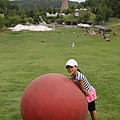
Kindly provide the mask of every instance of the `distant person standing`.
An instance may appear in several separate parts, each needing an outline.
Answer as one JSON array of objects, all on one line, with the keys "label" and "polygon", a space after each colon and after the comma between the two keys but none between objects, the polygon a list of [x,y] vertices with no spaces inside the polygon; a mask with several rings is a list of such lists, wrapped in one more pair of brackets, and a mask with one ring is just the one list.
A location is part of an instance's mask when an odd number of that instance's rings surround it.
[{"label": "distant person standing", "polygon": [[66,64],[66,68],[69,73],[70,73],[71,77],[71,78],[77,86],[78,86],[85,96],[88,103],[88,109],[91,115],[92,120],[98,120],[96,112],[95,103],[95,99],[97,99],[96,92],[95,88],[92,86],[90,84],[87,79],[78,68],[78,64],[77,61],[73,60],[75,59],[71,59],[67,61]]}]

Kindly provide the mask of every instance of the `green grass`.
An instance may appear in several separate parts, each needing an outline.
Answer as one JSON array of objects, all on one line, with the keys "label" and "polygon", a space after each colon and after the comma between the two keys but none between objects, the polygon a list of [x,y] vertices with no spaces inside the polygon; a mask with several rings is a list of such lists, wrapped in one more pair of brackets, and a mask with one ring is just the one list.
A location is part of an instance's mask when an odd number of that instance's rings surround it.
[{"label": "green grass", "polygon": [[120,26],[118,26],[119,22],[119,19],[117,18],[111,18],[109,22],[106,22],[102,25],[105,26],[106,26],[112,30],[112,33],[119,34],[120,34]]},{"label": "green grass", "polygon": [[[38,32],[22,31],[19,33],[15,33],[9,32],[5,34],[0,35],[0,120],[21,120],[20,109],[20,103],[22,95],[25,89],[30,82],[39,76],[48,73],[58,73],[63,74],[69,77],[69,75],[64,68],[65,64],[68,59],[73,58],[77,60],[79,64],[79,67],[88,79],[91,84],[97,89],[97,94],[98,98],[96,102],[97,112],[99,120],[119,120],[120,116],[119,111],[120,113],[120,95],[119,91],[120,81],[119,83],[120,77],[120,35],[114,36],[110,36],[111,42],[106,42],[102,35],[84,35],[84,32],[81,31],[80,28],[70,28],[67,30],[64,28],[56,28],[56,31],[46,32]],[[75,42],[75,47],[70,47],[69,44],[71,42]],[[88,113],[88,120],[92,119]],[[40,41],[44,39],[46,41],[43,43]],[[80,37],[75,37],[77,33]],[[60,40],[57,38],[60,37]]]}]

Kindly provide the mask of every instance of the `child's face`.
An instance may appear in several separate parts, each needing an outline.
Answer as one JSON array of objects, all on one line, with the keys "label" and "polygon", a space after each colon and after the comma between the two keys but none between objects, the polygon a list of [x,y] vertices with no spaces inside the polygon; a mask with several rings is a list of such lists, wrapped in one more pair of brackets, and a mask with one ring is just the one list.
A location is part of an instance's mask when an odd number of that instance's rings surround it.
[{"label": "child's face", "polygon": [[67,66],[66,68],[68,72],[74,76],[76,76],[78,67],[76,66]]}]

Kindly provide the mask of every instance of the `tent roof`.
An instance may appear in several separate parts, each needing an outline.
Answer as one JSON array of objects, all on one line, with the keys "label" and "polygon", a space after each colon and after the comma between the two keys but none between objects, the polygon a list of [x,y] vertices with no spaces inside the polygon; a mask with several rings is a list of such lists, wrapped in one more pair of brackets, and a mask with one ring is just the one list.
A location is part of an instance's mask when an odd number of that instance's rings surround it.
[{"label": "tent roof", "polygon": [[93,27],[105,30],[111,30],[108,28],[103,26],[97,25],[96,25]]}]

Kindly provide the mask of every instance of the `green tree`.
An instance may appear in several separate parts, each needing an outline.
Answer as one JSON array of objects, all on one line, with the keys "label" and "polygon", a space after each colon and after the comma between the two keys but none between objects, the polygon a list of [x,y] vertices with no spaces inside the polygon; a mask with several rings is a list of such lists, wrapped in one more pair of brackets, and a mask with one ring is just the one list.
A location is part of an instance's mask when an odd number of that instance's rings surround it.
[{"label": "green tree", "polygon": [[2,29],[5,24],[4,25],[4,21],[3,17],[0,16],[0,29]]},{"label": "green tree", "polygon": [[83,8],[82,4],[78,4],[77,7],[77,9]]},{"label": "green tree", "polygon": [[28,17],[24,19],[26,20],[24,21],[31,23],[33,23],[33,18],[29,17]]},{"label": "green tree", "polygon": [[21,14],[20,16],[21,20],[22,25],[23,24],[27,22],[26,20],[27,16],[25,14]]},{"label": "green tree", "polygon": [[97,14],[97,16],[98,18],[102,16],[102,19],[105,21],[109,21],[110,17],[112,17],[118,15],[120,12],[118,12],[117,13],[117,9],[119,11],[120,9],[119,3],[120,1],[118,0],[86,0],[84,4],[83,3],[81,4],[85,6],[83,7],[90,8],[92,13]]},{"label": "green tree", "polygon": [[53,8],[53,14],[55,14],[57,12],[55,8]]},{"label": "green tree", "polygon": [[34,15],[34,11],[32,7],[29,11],[28,9],[28,14],[27,12],[28,17],[32,17],[33,19]]},{"label": "green tree", "polygon": [[61,15],[60,14],[59,19],[55,20],[60,24],[62,24],[65,20],[63,16]]},{"label": "green tree", "polygon": [[111,8],[107,8],[106,13],[105,21],[109,21],[110,19],[113,15],[113,10]]},{"label": "green tree", "polygon": [[78,17],[78,22],[81,23],[83,23],[83,17],[81,16]]},{"label": "green tree", "polygon": [[33,17],[35,23],[39,23],[39,13],[35,13],[34,15],[34,19]]},{"label": "green tree", "polygon": [[50,6],[47,10],[48,13],[53,14],[53,8],[51,7]]},{"label": "green tree", "polygon": [[34,15],[33,19],[34,23],[39,23],[39,19],[40,13],[38,8],[36,7],[33,9]]},{"label": "green tree", "polygon": [[0,13],[4,13],[3,9],[1,7],[0,9]]},{"label": "green tree", "polygon": [[10,23],[13,27],[14,26],[20,23],[21,19],[20,16],[16,16],[18,15],[10,17],[9,18]]},{"label": "green tree", "polygon": [[0,8],[4,10],[5,6],[7,5],[7,1],[5,0],[0,0]]},{"label": "green tree", "polygon": [[104,20],[103,19],[102,15],[98,14],[97,13],[95,20],[97,24],[102,24],[100,23]]},{"label": "green tree", "polygon": [[83,22],[85,22],[85,23],[89,21],[90,19],[90,13],[85,13],[85,15],[83,17]]},{"label": "green tree", "polygon": [[65,14],[70,14],[74,11],[73,10],[69,8],[63,11]]},{"label": "green tree", "polygon": [[120,20],[120,0],[116,5],[115,8],[115,10],[116,18],[117,16]]}]

